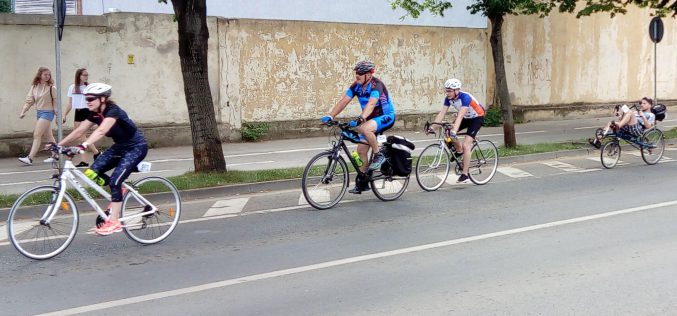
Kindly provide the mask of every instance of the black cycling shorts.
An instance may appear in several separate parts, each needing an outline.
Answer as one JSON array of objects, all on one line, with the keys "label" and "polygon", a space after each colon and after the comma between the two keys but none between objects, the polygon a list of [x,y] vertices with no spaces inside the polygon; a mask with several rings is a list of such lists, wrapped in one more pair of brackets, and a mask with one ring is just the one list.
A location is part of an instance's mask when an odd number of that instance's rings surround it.
[{"label": "black cycling shorts", "polygon": [[460,131],[466,128],[467,128],[467,135],[473,137],[471,138],[475,139],[477,134],[482,126],[482,125],[484,121],[484,117],[483,116],[481,117],[477,117],[470,119],[464,118],[461,123],[459,128],[459,132]]}]

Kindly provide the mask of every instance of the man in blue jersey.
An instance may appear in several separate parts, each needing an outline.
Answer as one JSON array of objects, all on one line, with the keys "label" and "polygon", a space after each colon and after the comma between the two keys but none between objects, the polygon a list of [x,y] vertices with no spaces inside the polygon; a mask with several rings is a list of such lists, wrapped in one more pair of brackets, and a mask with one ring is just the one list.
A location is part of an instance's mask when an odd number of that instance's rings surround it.
[{"label": "man in blue jersey", "polygon": [[[375,69],[374,64],[369,61],[359,61],[354,68],[356,81],[346,90],[344,95],[333,108],[328,116],[324,116],[321,120],[325,124],[341,113],[354,97],[357,97],[362,109],[361,114],[350,122],[351,126],[358,127],[360,138],[352,140],[358,144],[357,151],[362,161],[367,161],[368,152],[371,147],[373,157],[368,167],[371,171],[379,169],[385,160],[384,156],[379,153],[379,145],[376,134],[381,133],[394,125],[395,117],[395,111],[387,89],[381,80],[373,76]],[[348,192],[358,194],[367,189],[367,185],[363,179],[356,179],[356,186]],[[366,172],[366,163],[361,169]]]}]

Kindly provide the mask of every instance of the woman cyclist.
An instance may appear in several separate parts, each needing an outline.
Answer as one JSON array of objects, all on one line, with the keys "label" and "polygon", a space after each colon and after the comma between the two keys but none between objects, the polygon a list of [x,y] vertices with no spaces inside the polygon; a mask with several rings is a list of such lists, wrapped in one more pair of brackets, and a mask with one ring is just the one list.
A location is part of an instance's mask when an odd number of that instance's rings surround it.
[{"label": "woman cyclist", "polygon": [[[111,137],[115,143],[110,148],[102,153],[85,172],[90,178],[96,180],[101,179],[110,186],[111,194],[111,211],[109,219],[100,227],[95,228],[98,235],[109,235],[122,230],[122,225],[118,220],[121,210],[123,194],[122,184],[136,167],[146,156],[148,149],[147,143],[142,133],[124,111],[111,99],[112,86],[101,83],[93,83],[85,88],[84,93],[87,104],[90,111],[89,117],[58,144],[61,145],[68,144],[85,134],[94,124],[99,126],[79,147],[83,151],[101,139],[105,136]],[[110,178],[103,173],[115,168]]]}]

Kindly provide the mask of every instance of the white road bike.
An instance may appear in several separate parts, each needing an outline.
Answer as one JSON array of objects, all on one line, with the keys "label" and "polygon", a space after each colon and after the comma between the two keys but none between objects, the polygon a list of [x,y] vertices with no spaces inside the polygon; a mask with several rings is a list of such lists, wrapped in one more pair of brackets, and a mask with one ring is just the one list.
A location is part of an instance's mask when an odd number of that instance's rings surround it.
[{"label": "white road bike", "polygon": [[[91,180],[68,159],[62,169],[57,162],[53,164],[59,172],[52,177],[57,179],[52,187],[48,185],[36,187],[25,192],[17,199],[11,208],[7,222],[8,236],[13,246],[23,255],[29,258],[39,260],[49,259],[63,252],[72,242],[78,229],[79,217],[77,206],[73,197],[67,191],[68,187],[74,188],[99,215],[98,221],[107,220],[108,214],[97,203],[81,183],[85,184],[110,202],[111,196],[103,188]],[[126,192],[123,197],[120,221],[123,225],[123,230],[130,239],[142,244],[155,244],[167,238],[177,226],[181,212],[181,198],[175,186],[166,177],[150,176],[138,180],[131,184],[123,183]],[[52,151],[72,158],[75,154],[72,149],[54,146]]]}]

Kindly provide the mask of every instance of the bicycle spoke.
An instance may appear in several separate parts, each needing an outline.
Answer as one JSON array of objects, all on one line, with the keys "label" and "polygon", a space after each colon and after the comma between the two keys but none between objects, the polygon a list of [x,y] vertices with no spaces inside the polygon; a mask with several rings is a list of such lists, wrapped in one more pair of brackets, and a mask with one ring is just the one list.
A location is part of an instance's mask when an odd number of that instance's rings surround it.
[{"label": "bicycle spoke", "polygon": [[[36,202],[43,201],[48,197],[50,201],[54,202],[59,191],[56,187],[48,186],[42,186],[30,190],[20,196],[12,208],[8,219],[11,244],[22,254],[33,259],[47,259],[57,255],[65,249],[72,241],[76,233],[78,224],[77,210],[70,194],[65,193],[59,207],[47,205],[30,205]],[[56,212],[51,223],[44,225],[40,224],[42,218],[49,218],[47,210],[52,210],[48,213]]]}]

